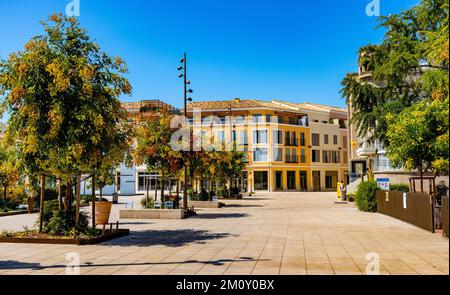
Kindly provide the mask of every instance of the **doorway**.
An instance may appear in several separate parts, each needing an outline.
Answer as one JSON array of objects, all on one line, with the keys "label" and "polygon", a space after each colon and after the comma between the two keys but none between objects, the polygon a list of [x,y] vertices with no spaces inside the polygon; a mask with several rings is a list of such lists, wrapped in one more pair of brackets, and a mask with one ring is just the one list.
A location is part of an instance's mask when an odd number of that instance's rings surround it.
[{"label": "doorway", "polygon": [[283,190],[283,172],[281,171],[275,171],[275,190]]},{"label": "doorway", "polygon": [[320,175],[320,171],[314,171],[312,172],[313,184],[313,190],[316,191],[320,191],[321,187]]},{"label": "doorway", "polygon": [[255,191],[258,190],[268,190],[268,171],[255,171],[254,174],[254,187]]}]

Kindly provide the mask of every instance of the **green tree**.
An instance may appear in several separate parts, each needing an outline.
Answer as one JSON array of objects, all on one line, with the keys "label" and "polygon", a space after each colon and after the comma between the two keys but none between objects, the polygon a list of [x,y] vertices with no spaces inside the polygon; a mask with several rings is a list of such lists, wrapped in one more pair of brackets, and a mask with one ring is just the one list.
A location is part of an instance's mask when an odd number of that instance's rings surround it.
[{"label": "green tree", "polygon": [[[358,61],[362,75],[354,74],[348,74],[342,81],[342,96],[351,101],[353,109],[353,117],[352,122],[357,128],[359,136],[366,138],[369,142],[378,139],[382,142],[385,148],[391,151],[389,156],[398,166],[403,162],[406,168],[418,169],[421,174],[419,162],[424,162],[423,167],[427,167],[438,173],[446,173],[438,163],[448,163],[448,154],[440,152],[420,153],[417,149],[417,144],[424,144],[420,149],[425,151],[428,145],[434,143],[441,146],[448,146],[448,137],[443,136],[442,128],[448,128],[448,117],[434,116],[437,125],[430,129],[421,131],[407,131],[403,136],[412,140],[415,133],[429,132],[427,142],[420,138],[416,138],[415,146],[417,153],[416,157],[427,156],[413,165],[408,159],[415,155],[400,150],[404,145],[400,141],[402,125],[408,125],[415,121],[420,123],[422,114],[416,113],[421,108],[436,108],[442,113],[448,113],[449,79],[449,5],[448,0],[422,0],[417,6],[397,14],[379,17],[380,26],[386,30],[382,44],[365,46],[360,49]],[[424,164],[435,162],[433,165]]]},{"label": "green tree", "polygon": [[9,187],[10,188],[16,187],[19,183],[20,178],[23,172],[23,162],[20,150],[17,143],[7,143],[6,140],[0,138],[0,183],[3,188],[3,197],[6,202]]},{"label": "green tree", "polygon": [[161,179],[161,200],[164,200],[164,178],[178,176],[185,162],[182,151],[177,151],[173,150],[170,143],[173,135],[178,129],[171,126],[171,122],[174,117],[171,113],[161,109],[150,114],[143,119],[138,125],[136,129],[136,146],[133,152],[135,162],[139,165],[145,164],[148,170],[160,173]]},{"label": "green tree", "polygon": [[438,175],[448,175],[449,155],[448,145],[449,139],[449,125],[448,120],[449,112],[448,105],[449,101],[448,98],[443,102],[436,100],[419,102],[411,107],[405,109],[397,116],[388,115],[389,128],[387,134],[390,144],[387,148],[387,155],[392,161],[393,165],[400,167],[401,166],[409,170],[416,169],[421,177],[421,190],[423,193],[423,176],[425,172],[432,172]]},{"label": "green tree", "polygon": [[126,65],[120,57],[112,58],[102,51],[98,45],[91,41],[86,31],[79,24],[76,19],[54,14],[46,22],[42,22],[45,33],[30,40],[22,51],[12,53],[8,59],[0,62],[0,98],[10,115],[6,137],[19,139],[23,142],[22,151],[25,165],[30,173],[38,173],[49,172],[67,183],[71,186],[72,176],[106,167],[116,166],[123,160],[125,151],[129,148],[131,134],[126,119],[126,112],[122,108],[118,97],[122,94],[128,94],[132,91],[130,84],[124,76],[127,72]]}]

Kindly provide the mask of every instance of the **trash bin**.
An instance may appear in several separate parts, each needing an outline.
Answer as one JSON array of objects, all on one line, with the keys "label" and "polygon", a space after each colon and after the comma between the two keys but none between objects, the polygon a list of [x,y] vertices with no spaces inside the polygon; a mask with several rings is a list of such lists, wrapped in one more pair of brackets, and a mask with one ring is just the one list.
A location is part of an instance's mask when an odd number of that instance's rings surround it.
[{"label": "trash bin", "polygon": [[114,204],[118,204],[118,199],[119,195],[116,191],[114,194],[113,192],[112,199],[112,203]]}]

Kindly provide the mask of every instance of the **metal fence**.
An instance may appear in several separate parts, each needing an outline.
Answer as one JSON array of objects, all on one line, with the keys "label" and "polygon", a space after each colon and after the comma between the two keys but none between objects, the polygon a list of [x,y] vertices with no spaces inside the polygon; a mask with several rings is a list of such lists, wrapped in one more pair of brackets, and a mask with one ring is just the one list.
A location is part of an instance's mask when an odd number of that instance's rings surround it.
[{"label": "metal fence", "polygon": [[449,197],[442,197],[442,223],[443,235],[448,238],[449,236]]},{"label": "metal fence", "polygon": [[[377,200],[377,210],[378,212],[407,222],[429,231],[434,232],[434,227],[433,200],[430,195],[418,193],[406,193],[380,190],[376,193]],[[448,209],[448,202],[447,207]]]}]

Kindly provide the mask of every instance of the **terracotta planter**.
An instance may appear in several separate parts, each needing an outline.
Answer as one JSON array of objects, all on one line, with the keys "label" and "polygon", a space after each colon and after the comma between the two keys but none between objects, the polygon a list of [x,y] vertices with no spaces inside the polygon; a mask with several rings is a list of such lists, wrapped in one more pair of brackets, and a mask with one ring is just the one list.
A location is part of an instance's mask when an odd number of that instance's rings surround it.
[{"label": "terracotta planter", "polygon": [[[101,225],[108,224],[112,205],[112,202],[96,202],[95,205],[95,217],[96,225],[100,224]],[[92,202],[90,204],[92,207]]]},{"label": "terracotta planter", "polygon": [[29,214],[33,213],[34,209],[34,199],[32,198],[28,198],[27,202],[28,206],[28,210],[27,208]]}]

